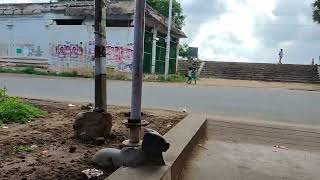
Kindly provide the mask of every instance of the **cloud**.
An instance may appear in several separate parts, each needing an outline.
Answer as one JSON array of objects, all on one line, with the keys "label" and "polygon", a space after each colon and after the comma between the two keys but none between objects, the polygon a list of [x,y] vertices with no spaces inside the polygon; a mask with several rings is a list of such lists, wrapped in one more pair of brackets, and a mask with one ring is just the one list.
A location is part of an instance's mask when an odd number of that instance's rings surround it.
[{"label": "cloud", "polygon": [[184,29],[189,37],[186,42],[193,46],[199,47],[200,58],[207,60],[234,61],[277,62],[277,55],[280,48],[285,49],[285,61],[288,63],[299,63],[308,64],[311,58],[320,56],[320,26],[312,23],[312,10],[311,6],[312,0],[248,0],[183,0],[182,4],[187,16],[187,23]]}]

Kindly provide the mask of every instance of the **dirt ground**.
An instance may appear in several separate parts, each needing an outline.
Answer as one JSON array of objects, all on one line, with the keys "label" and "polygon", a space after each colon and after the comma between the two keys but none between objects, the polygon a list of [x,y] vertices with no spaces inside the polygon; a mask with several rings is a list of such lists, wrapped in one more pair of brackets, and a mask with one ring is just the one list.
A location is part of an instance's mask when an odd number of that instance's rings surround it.
[{"label": "dirt ground", "polygon": [[[127,119],[126,115],[129,111],[129,107],[112,106],[108,106],[109,111],[113,117],[113,121],[112,134],[105,144],[100,146],[91,144],[82,144],[73,138],[73,125],[75,116],[81,111],[81,104],[75,104],[77,107],[69,107],[67,103],[38,100],[32,100],[24,99],[24,100],[39,107],[48,113],[46,117],[40,118],[26,124],[9,124],[7,129],[0,128],[0,180],[54,180],[73,180],[88,179],[81,171],[91,168],[96,168],[104,171],[104,175],[98,178],[102,180],[116,170],[114,169],[102,169],[94,165],[91,161],[92,157],[97,150],[108,147],[118,148],[122,147],[121,143],[125,138],[128,130],[120,122]],[[162,110],[146,109],[142,118],[150,122],[149,128],[156,130],[162,134],[164,134],[168,131],[187,115],[186,113]],[[32,148],[32,152],[19,151],[16,147],[25,147]],[[68,151],[75,148],[75,152],[71,153]]]}]

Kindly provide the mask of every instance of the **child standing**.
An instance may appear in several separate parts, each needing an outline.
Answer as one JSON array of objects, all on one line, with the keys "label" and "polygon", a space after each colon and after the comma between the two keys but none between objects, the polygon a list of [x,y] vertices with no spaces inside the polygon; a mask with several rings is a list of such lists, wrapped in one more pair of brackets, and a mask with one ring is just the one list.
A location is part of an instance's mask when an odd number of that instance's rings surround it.
[{"label": "child standing", "polygon": [[197,64],[193,64],[192,71],[191,75],[192,74],[191,80],[192,79],[191,81],[194,80],[196,85],[197,81],[197,70],[198,72],[196,65]]},{"label": "child standing", "polygon": [[193,68],[189,67],[188,72],[188,78],[187,76],[188,80],[187,78],[187,84],[191,84],[192,80],[192,69]]}]

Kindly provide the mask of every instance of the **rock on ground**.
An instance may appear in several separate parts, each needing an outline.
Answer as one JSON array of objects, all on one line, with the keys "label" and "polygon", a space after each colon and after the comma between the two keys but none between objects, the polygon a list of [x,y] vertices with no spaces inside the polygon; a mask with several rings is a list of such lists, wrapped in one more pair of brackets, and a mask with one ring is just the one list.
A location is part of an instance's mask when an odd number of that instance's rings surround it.
[{"label": "rock on ground", "polygon": [[75,135],[76,138],[82,141],[94,141],[98,138],[102,137],[106,138],[110,135],[112,126],[112,118],[111,114],[102,112],[97,112],[91,111],[93,112],[83,112],[79,114],[77,116],[73,126]]}]

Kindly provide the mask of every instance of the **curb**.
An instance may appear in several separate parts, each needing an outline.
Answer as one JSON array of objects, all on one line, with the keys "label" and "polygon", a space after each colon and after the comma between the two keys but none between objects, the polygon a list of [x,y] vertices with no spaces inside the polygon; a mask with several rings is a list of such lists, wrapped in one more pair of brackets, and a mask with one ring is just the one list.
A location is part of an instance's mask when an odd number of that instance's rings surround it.
[{"label": "curb", "polygon": [[201,138],[205,135],[206,123],[207,122],[206,117],[198,115],[189,115],[166,134],[164,136],[171,145],[168,151],[163,155],[167,166],[159,167],[147,167],[131,168],[123,167],[119,169],[108,177],[107,176],[106,180],[125,180],[123,179],[132,180],[177,180],[182,170],[183,170],[184,164],[194,147]]}]

